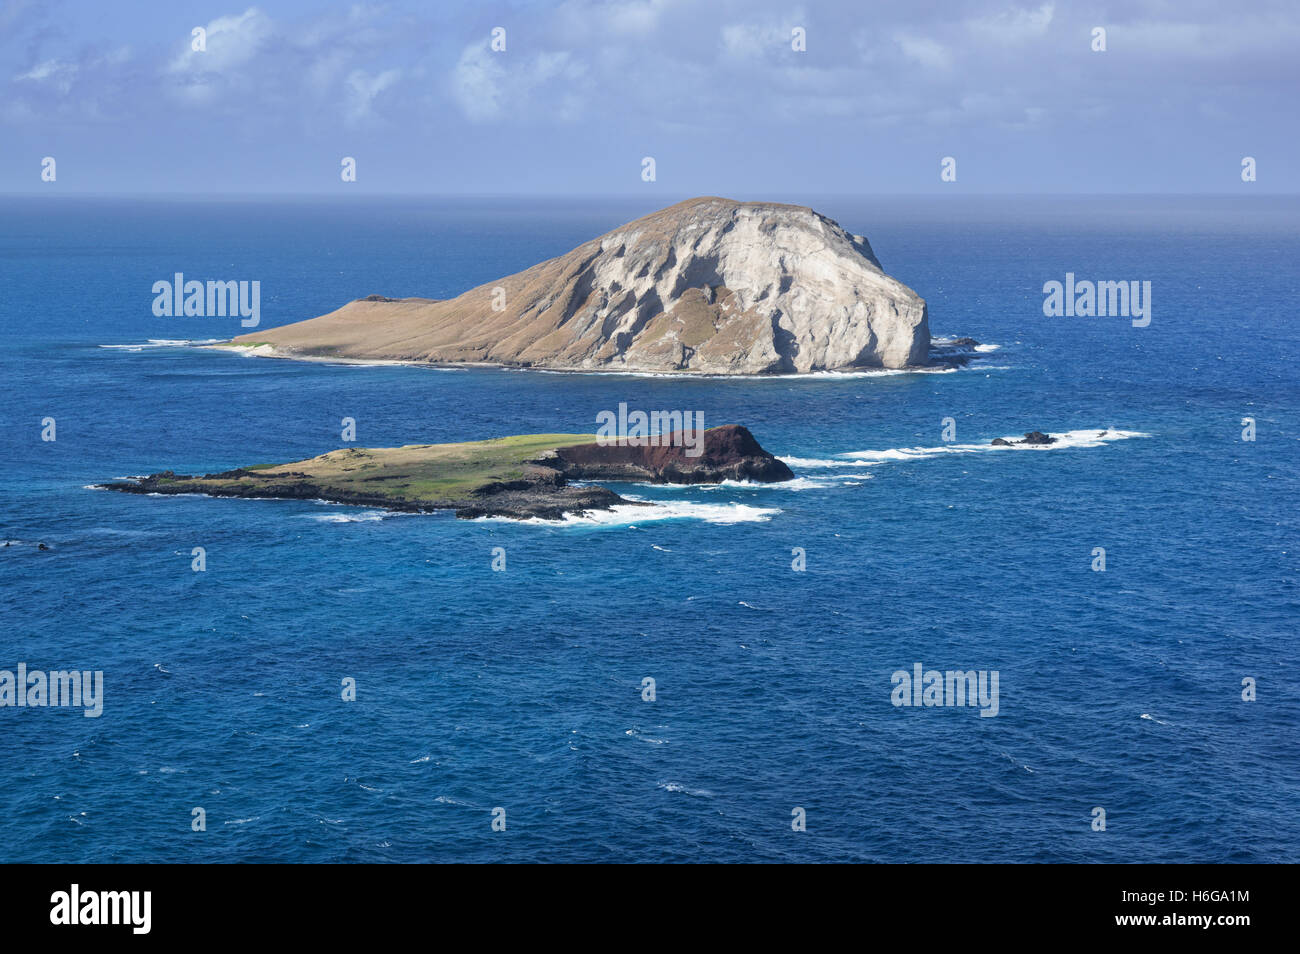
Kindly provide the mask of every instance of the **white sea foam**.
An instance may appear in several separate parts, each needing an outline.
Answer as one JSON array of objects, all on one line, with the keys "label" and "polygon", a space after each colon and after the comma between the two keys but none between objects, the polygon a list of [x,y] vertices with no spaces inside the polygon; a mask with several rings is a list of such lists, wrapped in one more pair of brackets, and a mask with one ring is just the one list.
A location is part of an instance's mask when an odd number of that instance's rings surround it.
[{"label": "white sea foam", "polygon": [[634,728],[625,730],[625,735],[632,737],[650,744],[667,744],[667,740],[643,734],[641,730]]},{"label": "white sea foam", "polygon": [[[1117,440],[1151,436],[1143,432],[1109,429],[1078,429],[1065,432],[1048,434],[1056,439],[1055,443],[1043,445],[1017,444],[1009,446],[995,446],[990,443],[968,444],[951,444],[934,447],[913,447],[849,452],[841,455],[841,464],[850,461],[861,463],[881,463],[925,459],[947,454],[961,454],[1028,450],[1040,451],[1100,447]],[[1023,435],[1007,435],[1005,440],[1023,440]]]},{"label": "white sea foam", "polygon": [[877,466],[881,461],[862,461],[838,459],[818,459],[779,455],[775,455],[792,469],[797,468],[805,469],[828,468],[859,467]]},{"label": "white sea foam", "polygon": [[274,347],[269,344],[260,344],[262,345],[250,346],[234,347],[223,350],[244,358],[265,357],[275,357],[276,353]]},{"label": "white sea foam", "polygon": [[[341,512],[322,514],[304,514],[296,516],[318,522],[333,523],[375,522],[392,517],[405,516],[411,516],[412,512],[385,510],[365,510],[354,512]],[[327,500],[321,502],[328,504]]]},{"label": "white sea foam", "polygon": [[[665,491],[694,491],[749,490],[796,491],[816,489],[825,489],[843,485],[848,482],[858,483],[872,476],[863,472],[850,474],[819,475],[815,477],[796,477],[790,480],[773,482],[765,482],[727,479],[718,483],[706,484],[664,484],[638,483],[633,486]],[[827,462],[842,467],[855,465],[846,461]]]},{"label": "white sea foam", "polygon": [[141,343],[111,344],[101,344],[97,346],[106,349],[138,351],[150,348],[181,347],[190,347],[207,345],[220,342],[226,339],[149,339],[145,342]]},{"label": "white sea foam", "polygon": [[727,480],[716,486],[720,488],[731,488],[751,490],[797,491],[823,489],[843,486],[847,483],[856,484],[866,479],[870,479],[872,475],[865,473],[839,474],[810,477],[798,476],[791,480],[776,482],[760,482]]},{"label": "white sea foam", "polygon": [[471,802],[460,800],[453,797],[439,795],[432,800],[438,803],[462,806],[475,807]]},{"label": "white sea foam", "polygon": [[679,783],[669,781],[658,783],[658,787],[669,792],[679,792],[700,797],[711,797],[715,794],[709,790],[699,789],[693,789]]},{"label": "white sea foam", "polygon": [[[767,521],[781,510],[774,508],[765,508],[732,502],[727,504],[710,504],[685,501],[654,502],[651,507],[628,505],[616,505],[608,510],[588,512],[584,514],[566,513],[561,521],[536,518],[521,520],[504,517],[483,517],[476,520],[527,524],[545,526],[622,526],[674,519],[696,519],[715,524],[730,524]],[[629,500],[639,500],[631,495],[624,495]]]},{"label": "white sea foam", "polygon": [[593,375],[644,378],[754,380],[826,380],[855,379],[913,374],[945,374],[964,369],[948,366],[926,366],[894,369],[886,368],[866,368],[850,370],[827,370],[793,373],[724,374],[683,371],[662,372],[650,371],[565,369],[521,368],[501,368],[505,371],[529,374]]}]

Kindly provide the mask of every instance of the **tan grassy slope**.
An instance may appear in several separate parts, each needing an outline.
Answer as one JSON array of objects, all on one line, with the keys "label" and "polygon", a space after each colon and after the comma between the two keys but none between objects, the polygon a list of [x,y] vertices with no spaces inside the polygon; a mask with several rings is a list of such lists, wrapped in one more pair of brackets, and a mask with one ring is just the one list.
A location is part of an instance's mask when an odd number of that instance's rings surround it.
[{"label": "tan grassy slope", "polygon": [[443,363],[476,362],[566,370],[689,371],[708,373],[800,372],[851,367],[898,367],[926,364],[930,343],[925,301],[882,271],[866,240],[805,207],[706,197],[686,201],[629,223],[556,258],[470,290],[451,300],[367,298],[320,317],[235,338],[234,345],[271,345],[277,355]]}]

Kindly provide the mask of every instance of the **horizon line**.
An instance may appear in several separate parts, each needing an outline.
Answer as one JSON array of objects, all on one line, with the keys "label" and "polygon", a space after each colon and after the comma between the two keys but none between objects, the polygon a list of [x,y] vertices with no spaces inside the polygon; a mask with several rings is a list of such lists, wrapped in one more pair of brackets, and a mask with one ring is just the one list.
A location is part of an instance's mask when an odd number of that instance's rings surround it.
[{"label": "horizon line", "polygon": [[[487,199],[633,199],[654,197],[645,193],[627,192],[549,192],[543,193],[497,192],[361,192],[331,191],[327,192],[271,191],[193,191],[117,192],[66,190],[50,190],[48,195],[41,190],[18,192],[0,192],[0,199],[23,198],[80,198],[127,199],[160,198],[249,199],[280,198],[322,199],[392,198]],[[882,192],[762,190],[764,194],[783,192],[794,195],[845,198],[1061,198],[1076,199],[1099,198],[1249,198],[1252,194],[1261,197],[1300,197],[1300,191],[1268,191],[1251,189],[1213,192],[1086,192],[1010,191],[970,192],[953,190],[950,195],[941,191],[919,192]],[[721,196],[716,192],[656,192],[660,198]]]}]

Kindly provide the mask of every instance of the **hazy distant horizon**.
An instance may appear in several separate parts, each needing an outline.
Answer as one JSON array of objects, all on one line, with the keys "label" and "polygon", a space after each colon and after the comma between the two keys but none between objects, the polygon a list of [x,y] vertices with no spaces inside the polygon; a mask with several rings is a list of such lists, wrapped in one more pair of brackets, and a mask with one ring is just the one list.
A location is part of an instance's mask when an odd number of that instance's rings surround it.
[{"label": "hazy distant horizon", "polygon": [[[713,196],[741,201],[806,204],[772,196],[778,190],[765,190],[762,194],[705,192],[657,193],[652,195],[636,192],[532,192],[528,193],[418,192],[372,192],[362,193],[270,191],[190,192],[185,191],[125,192],[61,190],[58,194],[42,195],[30,192],[0,192],[0,199],[82,198],[87,199],[180,199],[199,200],[324,199],[344,202],[378,199],[517,200],[643,200],[656,202],[656,208],[699,197]],[[942,201],[1009,198],[1056,199],[1078,201],[1113,199],[1215,199],[1250,200],[1254,198],[1300,198],[1300,191],[1259,191],[1246,194],[1238,192],[972,192],[945,194],[925,192],[892,192],[840,191],[813,193],[788,193],[798,199],[917,199]]]}]

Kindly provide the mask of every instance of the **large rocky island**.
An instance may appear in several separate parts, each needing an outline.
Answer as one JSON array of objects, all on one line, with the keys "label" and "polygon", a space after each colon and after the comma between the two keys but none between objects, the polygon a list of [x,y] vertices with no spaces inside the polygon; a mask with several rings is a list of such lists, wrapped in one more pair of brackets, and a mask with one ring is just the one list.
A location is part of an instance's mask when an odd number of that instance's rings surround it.
[{"label": "large rocky island", "polygon": [[292,463],[248,467],[194,477],[165,471],[130,481],[98,485],[103,489],[136,494],[203,494],[220,497],[306,499],[416,512],[450,509],[463,519],[490,516],[551,519],[635,503],[599,485],[572,485],[570,481],[633,480],[657,483],[715,483],[729,479],[772,483],[794,477],[786,465],[762,448],[745,427],[730,425],[705,430],[696,455],[687,453],[690,443],[665,434],[654,445],[596,442],[594,435],[545,434],[516,436],[468,443],[409,445],[393,448],[346,448]]},{"label": "large rocky island", "polygon": [[571,371],[691,372],[713,374],[795,373],[864,368],[901,368],[928,364],[930,341],[926,303],[908,287],[884,273],[867,240],[806,207],[705,197],[686,201],[630,222],[561,256],[472,289],[451,300],[368,296],[318,318],[237,337],[225,345],[272,357],[400,361],[424,363],[475,363]]}]

